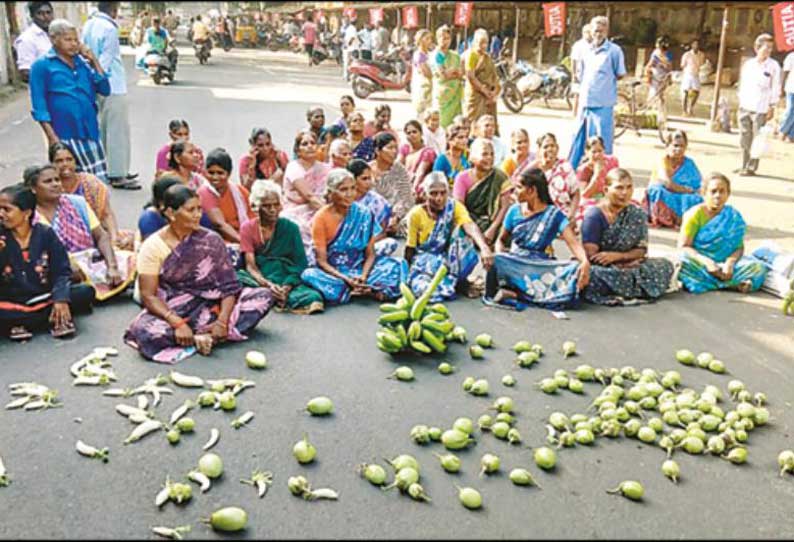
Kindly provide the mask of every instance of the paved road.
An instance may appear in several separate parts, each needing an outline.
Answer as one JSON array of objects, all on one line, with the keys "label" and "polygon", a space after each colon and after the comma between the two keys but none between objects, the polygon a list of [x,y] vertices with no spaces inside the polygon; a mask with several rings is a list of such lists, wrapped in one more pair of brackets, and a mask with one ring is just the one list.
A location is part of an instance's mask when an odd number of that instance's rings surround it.
[{"label": "paved road", "polygon": [[[121,343],[121,334],[138,309],[126,299],[113,302],[78,320],[80,336],[64,342],[40,336],[24,346],[0,342],[0,383],[34,380],[59,389],[65,407],[38,413],[0,411],[0,452],[14,481],[0,492],[0,537],[85,538],[149,537],[151,526],[193,524],[192,538],[216,538],[196,521],[220,506],[243,505],[251,519],[245,538],[686,538],[778,538],[794,536],[790,509],[794,480],[777,476],[776,453],[791,445],[792,320],[779,317],[771,297],[717,293],[700,296],[675,294],[654,305],[619,309],[589,307],[571,312],[564,322],[539,309],[517,314],[488,308],[464,299],[449,304],[454,319],[473,334],[490,331],[499,346],[482,361],[472,361],[462,346],[454,347],[441,359],[389,358],[374,347],[377,306],[366,301],[311,317],[270,314],[247,344],[225,346],[209,358],[190,358],[178,370],[207,378],[241,376],[257,381],[257,388],[242,393],[237,414],[194,410],[197,431],[172,448],[160,434],[126,447],[121,444],[133,426],[113,411],[117,400],[101,396],[98,389],[72,387],[68,365],[98,345],[116,345],[122,352],[113,364],[123,386],[132,386],[169,368],[146,362]],[[749,463],[739,468],[717,458],[676,455],[682,469],[681,483],[675,487],[659,472],[664,453],[633,440],[598,441],[595,446],[561,451],[557,471],[547,475],[532,465],[531,451],[477,433],[477,446],[459,454],[465,465],[459,476],[445,475],[431,453],[442,451],[440,445],[419,447],[408,439],[411,426],[421,423],[448,428],[458,416],[479,417],[497,395],[511,395],[517,403],[518,427],[528,447],[543,444],[545,419],[551,411],[581,412],[599,391],[589,384],[585,396],[541,394],[532,384],[560,367],[571,369],[584,361],[593,365],[681,370],[685,384],[696,389],[738,378],[769,395],[773,424],[751,433]],[[265,124],[284,148],[311,103],[335,106],[340,89],[331,67],[312,70],[283,59],[242,52],[214,57],[209,67],[198,67],[185,55],[174,87],[154,88],[131,73],[135,170],[149,176],[169,118],[187,117],[194,128],[194,139],[207,150],[222,144],[235,156],[245,151],[246,132],[254,125]],[[179,479],[196,463],[212,426],[222,429],[217,451],[224,459],[227,471],[211,490],[183,507],[169,504],[158,512],[153,499],[167,476]],[[422,505],[394,492],[384,494],[355,475],[356,464],[401,453],[415,454],[422,466],[422,483],[434,502]],[[14,103],[0,111],[0,146],[6,184],[38,153],[41,137],[25,115],[25,103]],[[512,370],[509,346],[521,338],[543,343],[549,353],[532,370],[513,370],[519,384],[512,390],[498,384],[502,375]],[[534,472],[543,490],[514,487],[505,474],[479,479],[479,459],[485,451],[500,455],[504,471],[524,465]],[[720,376],[676,364],[672,353],[680,347],[712,351],[727,363],[731,374]],[[341,501],[308,503],[288,494],[286,479],[299,473],[307,476],[314,486],[338,489]],[[238,481],[256,467],[274,471],[276,483],[263,501]],[[123,224],[131,224],[147,194],[114,192],[114,201]],[[647,490],[641,505],[604,493],[625,479],[641,480]],[[318,460],[306,468],[291,458],[291,446],[306,431],[318,449]],[[486,499],[483,511],[470,513],[458,505],[454,483],[478,488]],[[337,412],[329,419],[314,419],[300,411],[309,398],[322,394],[333,398]],[[111,461],[106,465],[80,457],[73,449],[76,439],[111,448]],[[460,389],[467,375],[488,378],[492,391],[488,398],[473,398]],[[260,374],[245,368],[242,356],[249,347],[266,351],[270,367]],[[162,419],[194,393],[178,388],[156,411]],[[411,384],[385,379],[402,362],[415,368],[417,379]],[[232,417],[250,408],[257,415],[249,427],[235,431],[228,426]],[[565,339],[577,340],[581,355],[565,361],[556,351]],[[533,118],[533,134],[562,124],[563,120]],[[440,359],[452,360],[459,371],[444,377],[434,370]]]}]

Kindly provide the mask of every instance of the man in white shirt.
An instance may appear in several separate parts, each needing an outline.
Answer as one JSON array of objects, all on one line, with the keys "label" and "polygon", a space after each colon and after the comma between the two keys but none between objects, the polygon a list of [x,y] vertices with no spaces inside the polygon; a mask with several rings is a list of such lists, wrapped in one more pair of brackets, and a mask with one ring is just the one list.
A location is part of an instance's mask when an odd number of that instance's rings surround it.
[{"label": "man in white shirt", "polygon": [[785,80],[785,84],[784,89],[786,97],[786,103],[787,105],[780,128],[784,141],[794,142],[794,50],[785,57],[783,65],[783,72],[788,74]]},{"label": "man in white shirt", "polygon": [[342,42],[343,52],[343,74],[346,81],[350,80],[349,68],[351,59],[352,52],[357,49],[358,43],[358,32],[354,23],[345,16],[343,19]]},{"label": "man in white shirt", "polygon": [[742,167],[739,175],[746,176],[754,176],[758,166],[758,159],[751,158],[751,150],[753,139],[768,120],[772,119],[774,115],[774,108],[780,97],[781,85],[780,81],[781,71],[778,63],[770,57],[774,43],[772,35],[764,33],[758,36],[755,41],[754,46],[756,56],[744,62],[741,70],[739,84],[739,113],[738,117],[740,132],[740,143],[742,150]]},{"label": "man in white shirt", "polygon": [[18,36],[13,45],[17,54],[17,68],[23,81],[28,82],[31,65],[51,49],[52,45],[48,33],[49,24],[53,19],[53,9],[50,1],[34,1],[28,3],[29,13],[33,22]]},{"label": "man in white shirt", "polygon": [[370,23],[366,23],[365,27],[359,31],[357,36],[359,43],[358,48],[359,58],[366,60],[372,60],[373,56],[373,28]]},{"label": "man in white shirt", "polygon": [[578,110],[579,90],[583,66],[583,59],[587,50],[591,48],[592,35],[589,23],[582,26],[582,37],[572,45],[570,56],[572,63],[572,74],[573,80],[570,91],[574,97],[574,101],[572,111],[575,118]]},{"label": "man in white shirt", "polygon": [[[691,48],[683,55],[681,60],[682,76],[681,83],[682,103],[685,116],[692,116],[694,111],[694,107],[700,92],[701,84],[699,75],[700,69],[705,61],[705,56],[703,52],[699,50],[699,41],[696,39],[691,42]],[[691,96],[691,102],[688,100]]]},{"label": "man in white shirt", "polygon": [[389,47],[389,32],[383,25],[382,21],[379,21],[375,26],[375,28],[372,33],[372,45],[373,53],[376,57],[385,55],[388,51]]}]

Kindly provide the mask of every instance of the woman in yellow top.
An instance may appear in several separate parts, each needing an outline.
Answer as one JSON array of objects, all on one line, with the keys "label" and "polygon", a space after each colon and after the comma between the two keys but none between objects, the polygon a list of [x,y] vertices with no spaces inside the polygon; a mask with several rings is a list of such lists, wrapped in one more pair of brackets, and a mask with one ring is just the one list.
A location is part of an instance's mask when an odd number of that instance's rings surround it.
[{"label": "woman in yellow top", "polygon": [[408,284],[417,296],[426,290],[438,268],[443,264],[447,266],[448,273],[435,292],[431,302],[454,298],[458,289],[466,291],[467,295],[480,295],[469,288],[467,278],[477,265],[478,257],[473,244],[479,249],[485,269],[489,268],[493,261],[493,255],[481,231],[471,218],[464,204],[450,197],[446,176],[441,172],[432,172],[423,179],[422,188],[426,198],[423,204],[415,206],[408,214],[408,233],[404,256],[410,267]]},{"label": "woman in yellow top", "polygon": [[511,135],[511,150],[510,155],[501,162],[500,168],[514,183],[518,183],[520,176],[536,158],[534,153],[530,149],[531,145],[528,133],[525,129],[520,128],[513,131]]},{"label": "woman in yellow top", "polygon": [[[490,114],[496,121],[497,111],[497,99],[500,93],[500,82],[495,66],[488,52],[489,38],[487,31],[481,28],[475,31],[471,48],[465,54],[465,62],[466,78],[464,90],[463,113],[472,124],[483,115]],[[496,132],[498,136],[499,131],[497,123]]]}]

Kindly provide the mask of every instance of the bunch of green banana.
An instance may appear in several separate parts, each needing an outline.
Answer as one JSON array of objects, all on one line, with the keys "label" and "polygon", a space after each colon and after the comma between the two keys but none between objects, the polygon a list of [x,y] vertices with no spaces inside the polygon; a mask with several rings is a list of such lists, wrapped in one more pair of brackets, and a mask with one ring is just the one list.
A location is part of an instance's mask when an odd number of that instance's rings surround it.
[{"label": "bunch of green banana", "polygon": [[403,296],[394,303],[387,303],[380,306],[382,314],[378,321],[381,326],[376,334],[378,349],[388,353],[396,353],[408,348],[423,354],[429,354],[433,352],[444,353],[447,348],[446,342],[450,340],[466,341],[466,330],[452,322],[447,308],[441,303],[429,305],[430,299],[447,273],[447,267],[442,265],[436,273],[426,291],[417,298],[407,284],[401,282],[400,289]]}]

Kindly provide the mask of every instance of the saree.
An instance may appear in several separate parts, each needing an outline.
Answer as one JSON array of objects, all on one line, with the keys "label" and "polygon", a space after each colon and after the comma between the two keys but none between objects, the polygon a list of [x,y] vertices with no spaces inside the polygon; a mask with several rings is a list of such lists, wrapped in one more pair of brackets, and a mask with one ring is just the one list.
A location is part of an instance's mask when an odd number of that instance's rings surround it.
[{"label": "saree", "polygon": [[371,212],[381,229],[385,229],[386,228],[391,217],[392,211],[391,205],[389,203],[385,198],[373,190],[370,190],[356,201]]},{"label": "saree", "polygon": [[[222,299],[228,296],[236,296],[237,300],[228,323],[228,340],[236,342],[247,340],[247,335],[266,315],[273,304],[272,293],[267,289],[242,287],[226,254],[226,248],[220,236],[208,230],[200,229],[180,242],[162,264],[159,276],[158,297],[181,318],[185,319],[195,334],[208,333],[217,317]],[[173,364],[197,353],[195,346],[182,347],[177,344],[175,338],[175,330],[165,321],[144,309],[132,322],[124,335],[124,341],[146,358],[157,362]]]},{"label": "saree", "polygon": [[[135,280],[135,253],[127,250],[115,250],[118,269],[123,278],[122,283],[112,288],[107,277],[107,265],[98,249],[95,247],[91,229],[90,209],[85,199],[79,196],[63,195],[50,225],[68,252],[71,264],[80,270],[84,278],[84,283],[95,288],[97,301],[104,301],[124,291]],[[34,221],[47,224],[46,219],[37,213]]]},{"label": "saree", "polygon": [[429,53],[425,53],[418,49],[413,53],[411,80],[411,88],[412,104],[419,118],[425,110],[431,107],[432,101],[432,91],[433,79],[425,76],[422,72],[421,65],[428,65],[429,59]]},{"label": "saree", "polygon": [[[287,299],[286,308],[290,310],[302,309],[314,303],[322,303],[322,296],[315,290],[302,283],[301,274],[308,266],[306,257],[298,227],[292,222],[284,218],[279,218],[271,238],[262,244],[255,247],[255,257],[256,265],[263,277],[277,285],[288,285],[292,287]],[[254,288],[261,287],[246,269],[237,270],[237,275],[242,285]]]},{"label": "saree", "polygon": [[[76,195],[84,197],[91,208],[101,222],[105,221],[110,207],[109,202],[109,192],[107,186],[94,176],[86,173],[76,173],[76,181],[74,185],[68,186],[62,182],[62,186],[65,193]],[[132,250],[134,243],[134,231],[122,229],[117,232],[115,247],[124,250]]]},{"label": "saree", "polygon": [[[464,202],[471,217],[483,233],[491,226],[499,211],[500,197],[506,192],[513,189],[505,173],[498,169],[493,169],[489,176],[470,188],[466,194]],[[459,182],[464,175],[472,175],[473,170],[469,170],[460,174],[456,182]]]},{"label": "saree", "polygon": [[461,58],[455,51],[449,50],[445,53],[437,49],[431,67],[433,74],[433,108],[440,112],[440,125],[445,129],[452,123],[455,117],[461,114],[462,109],[463,87],[461,79],[442,79],[441,70],[461,69]]},{"label": "saree", "polygon": [[567,218],[557,207],[549,205],[544,211],[528,217],[521,217],[511,232],[511,245],[510,252],[496,254],[493,269],[500,284],[516,292],[520,301],[555,310],[571,306],[578,298],[577,285],[578,261],[558,261],[550,257],[549,253],[552,243],[560,234],[567,224]]},{"label": "saree", "polygon": [[[496,120],[497,112],[497,104],[489,102],[484,95],[475,90],[467,78],[464,85],[463,113],[473,125],[482,115],[491,114]],[[495,89],[499,84],[499,78],[491,57],[487,54],[481,54],[474,50],[470,50],[466,53],[467,57],[466,64],[467,71],[473,71],[475,78],[489,89]],[[498,122],[496,131],[498,135]]]},{"label": "saree", "polygon": [[696,192],[700,189],[702,178],[700,172],[692,159],[685,157],[683,163],[671,174],[670,179],[675,183],[693,189],[696,193],[673,193],[657,180],[660,176],[657,168],[653,170],[650,181],[645,193],[643,203],[648,214],[651,225],[658,227],[676,228],[680,226],[684,213],[691,208],[703,202],[702,196]]},{"label": "saree", "polygon": [[[590,303],[605,305],[620,305],[651,301],[662,296],[668,289],[674,270],[672,262],[663,258],[645,258],[636,266],[628,267],[592,265],[589,283],[582,293],[583,298]],[[643,210],[634,204],[630,204],[617,215],[614,222],[601,231],[601,238],[597,243],[601,252],[627,252],[636,248],[647,247],[648,235],[647,216]],[[583,226],[583,238],[591,223],[604,215],[599,208],[588,213]],[[585,238],[584,242],[591,241]]]},{"label": "saree", "polygon": [[294,181],[303,179],[313,194],[323,199],[327,176],[331,168],[330,164],[317,161],[307,169],[302,166],[300,162],[296,160],[289,163],[285,172],[283,181],[284,197],[284,204],[282,216],[291,220],[299,226],[307,256],[311,263],[314,257],[310,223],[317,211],[308,203],[304,202],[302,197],[293,186]]},{"label": "saree", "polygon": [[477,265],[479,257],[472,242],[465,234],[462,228],[454,228],[455,200],[449,198],[428,239],[418,247],[409,271],[408,284],[416,296],[420,296],[426,291],[439,267],[443,264],[447,266],[448,272],[431,298],[432,303],[455,298],[458,281],[466,279]]},{"label": "saree", "polygon": [[377,193],[384,197],[391,207],[393,214],[399,217],[401,221],[397,236],[404,237],[406,229],[405,224],[403,219],[407,213],[414,205],[415,195],[411,179],[408,172],[402,164],[395,160],[390,169],[375,180],[374,189]]},{"label": "saree", "polygon": [[[681,257],[682,265],[679,278],[685,288],[692,293],[700,293],[721,289],[734,288],[746,281],[751,282],[751,292],[760,289],[766,277],[768,270],[767,265],[757,258],[745,256],[739,259],[735,266],[732,278],[728,281],[721,281],[707,272],[705,265],[682,252]],[[720,265],[734,252],[743,245],[743,241],[746,230],[746,224],[740,213],[730,206],[725,206],[721,212],[698,230],[693,240],[693,248]]]},{"label": "saree", "polygon": [[[358,203],[353,203],[333,239],[327,247],[328,263],[345,275],[361,276],[366,256],[365,252],[371,238],[379,233],[380,229],[371,213]],[[408,271],[407,263],[401,258],[376,255],[375,261],[367,279],[367,285],[377,292],[382,292],[389,300],[400,296],[399,285],[407,277]],[[351,290],[345,282],[327,273],[319,268],[313,267],[305,270],[301,276],[302,280],[315,289],[319,291],[327,302],[335,304],[349,303]]]}]

